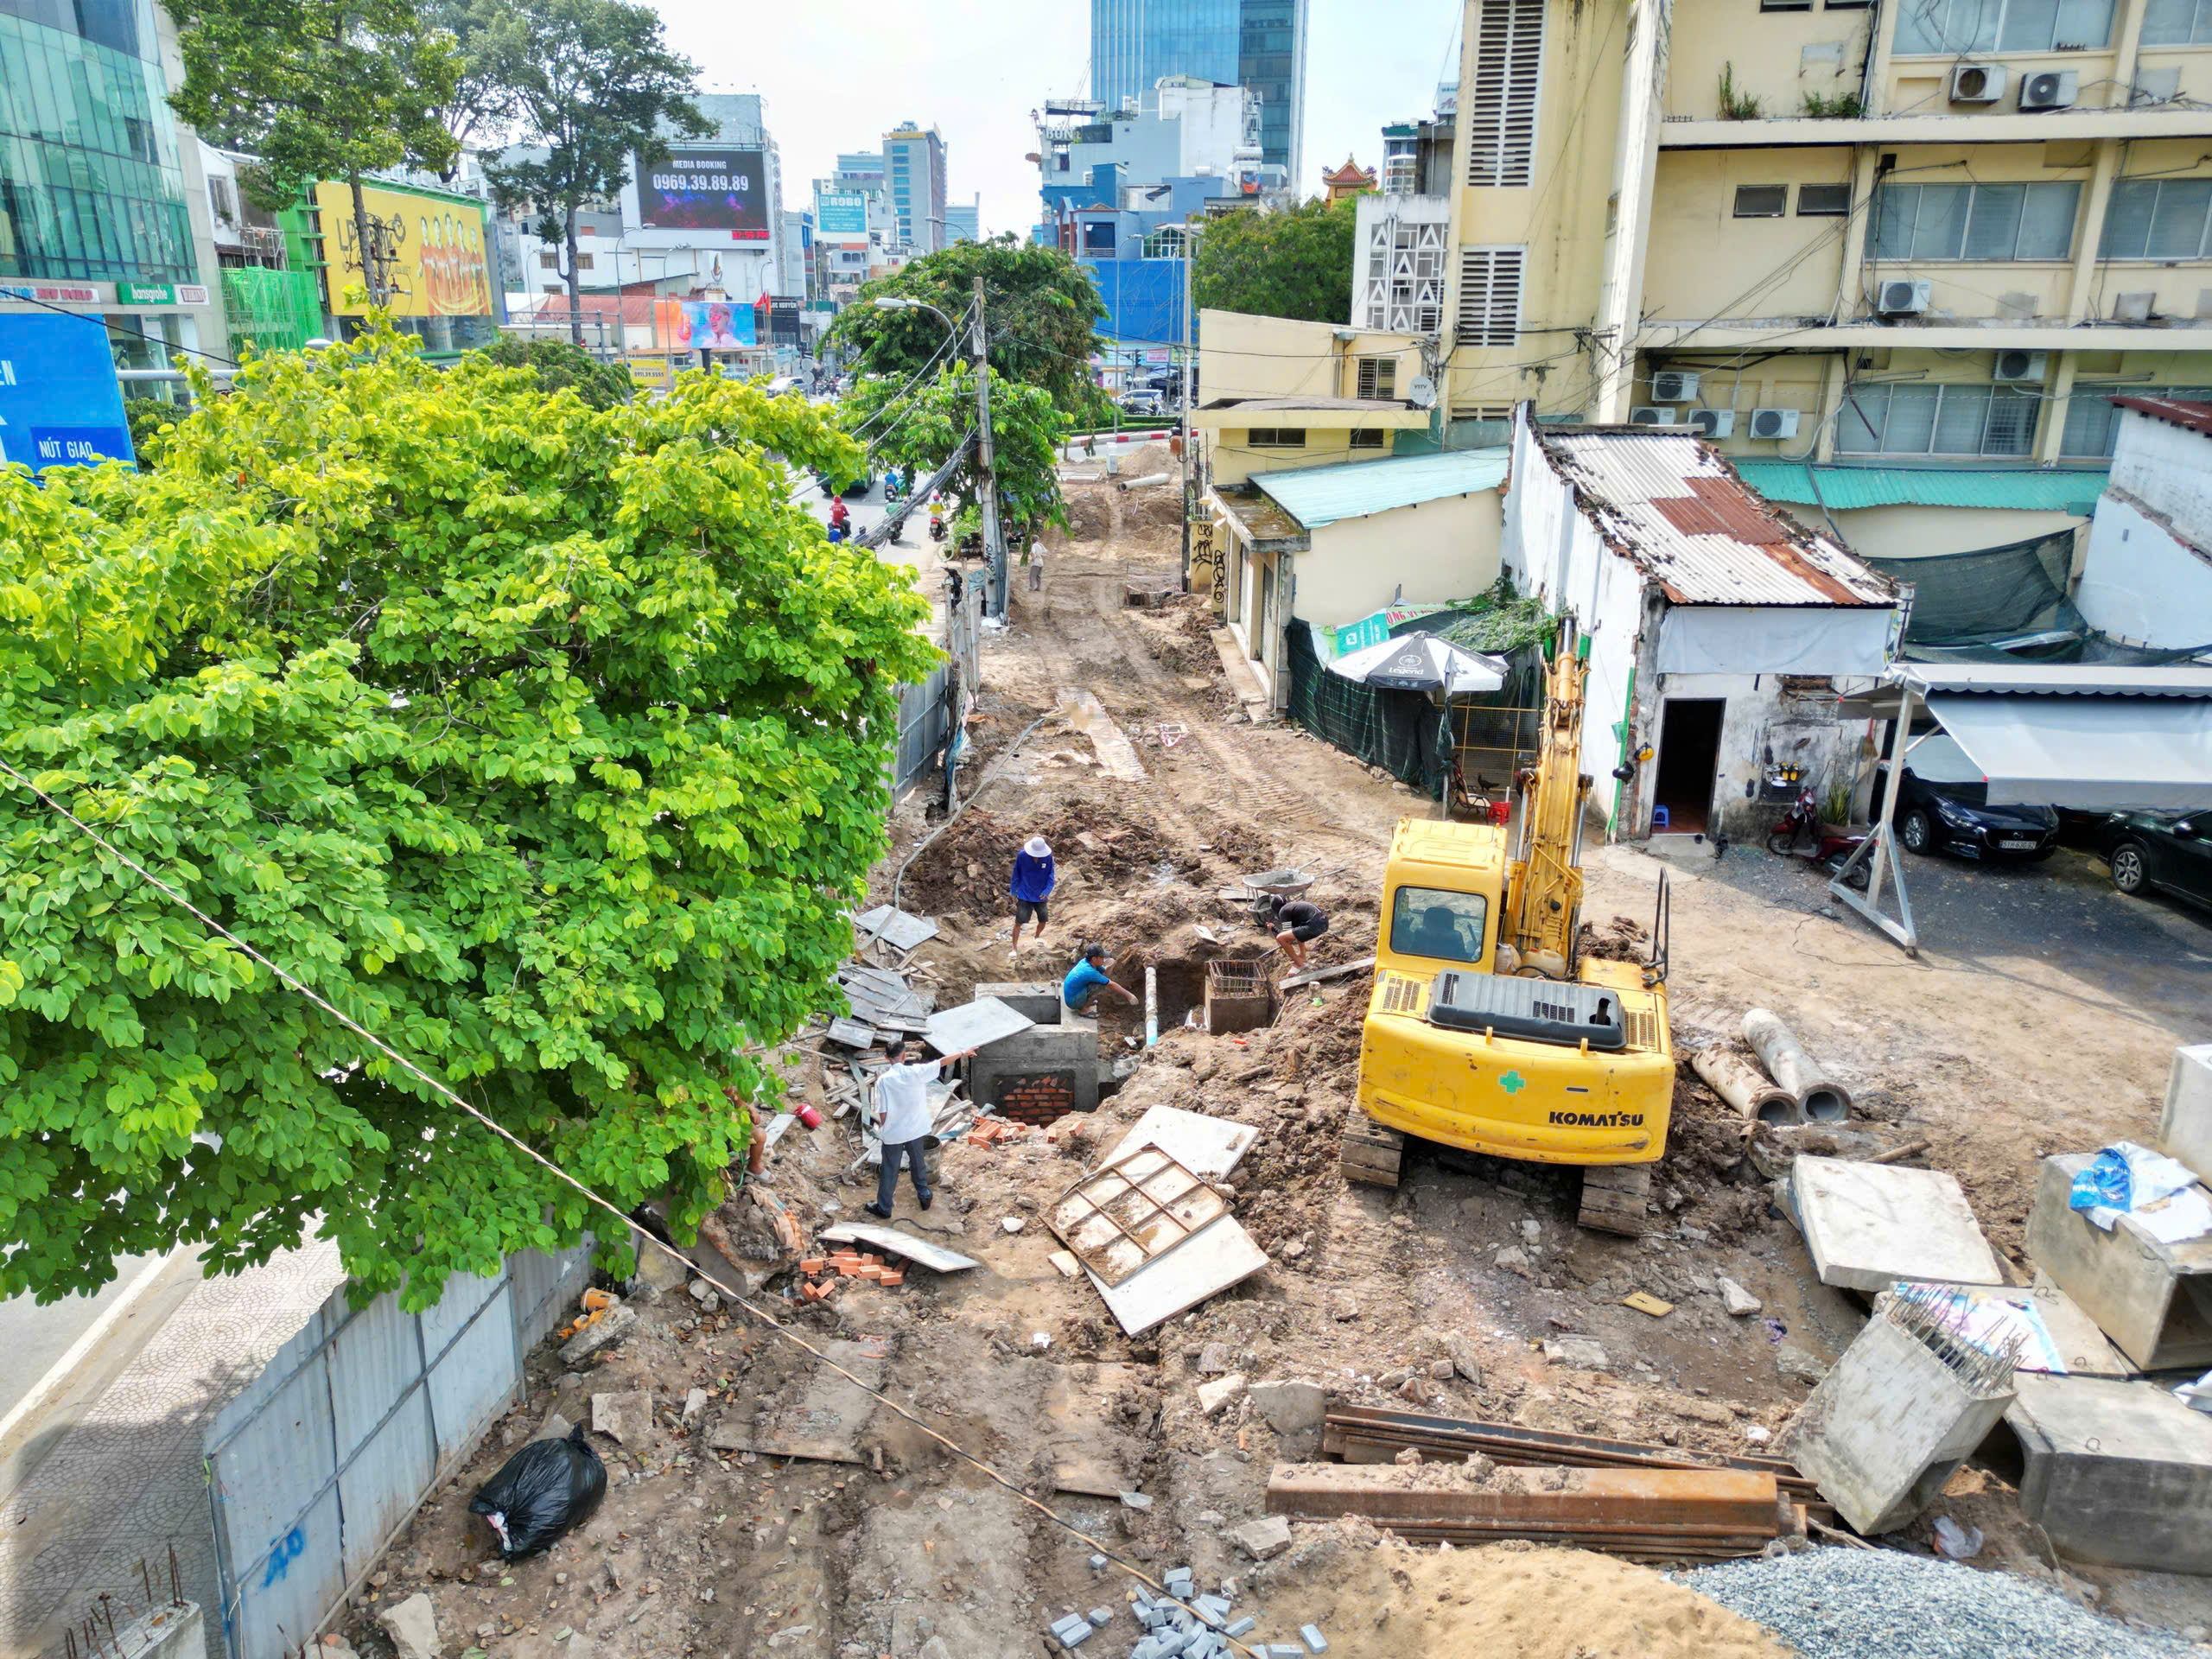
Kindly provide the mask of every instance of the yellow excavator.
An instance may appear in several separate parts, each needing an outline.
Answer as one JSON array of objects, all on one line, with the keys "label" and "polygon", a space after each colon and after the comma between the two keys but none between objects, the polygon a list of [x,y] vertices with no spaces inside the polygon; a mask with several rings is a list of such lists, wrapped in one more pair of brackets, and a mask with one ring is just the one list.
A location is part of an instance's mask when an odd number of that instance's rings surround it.
[{"label": "yellow excavator", "polygon": [[1648,962],[1624,962],[1580,956],[1576,949],[1583,892],[1580,836],[1591,779],[1580,771],[1590,641],[1563,621],[1548,663],[1537,765],[1516,779],[1522,798],[1517,833],[1500,825],[1402,819],[1387,861],[1373,989],[1363,1031],[1356,1115],[1344,1138],[1343,1170],[1352,1181],[1395,1187],[1407,1136],[1490,1156],[1583,1168],[1582,1225],[1632,1236],[1644,1232],[1651,1166],[1665,1152],[1675,1075],[1664,995],[1669,900],[1662,874]]}]

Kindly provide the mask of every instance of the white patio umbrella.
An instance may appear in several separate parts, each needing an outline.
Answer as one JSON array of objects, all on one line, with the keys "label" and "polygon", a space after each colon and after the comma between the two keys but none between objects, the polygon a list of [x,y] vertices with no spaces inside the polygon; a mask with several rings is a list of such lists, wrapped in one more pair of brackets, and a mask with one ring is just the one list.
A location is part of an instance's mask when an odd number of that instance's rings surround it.
[{"label": "white patio umbrella", "polygon": [[1497,690],[1503,685],[1510,668],[1503,659],[1473,652],[1427,632],[1416,632],[1356,651],[1329,663],[1329,671],[1351,680],[1382,689],[1396,689],[1451,696]]}]

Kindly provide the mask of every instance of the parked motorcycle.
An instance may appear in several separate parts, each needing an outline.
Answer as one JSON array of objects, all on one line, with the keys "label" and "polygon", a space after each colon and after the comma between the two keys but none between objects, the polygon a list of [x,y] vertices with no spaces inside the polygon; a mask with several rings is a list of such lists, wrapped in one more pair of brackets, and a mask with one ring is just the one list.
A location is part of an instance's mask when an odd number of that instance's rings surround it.
[{"label": "parked motorcycle", "polygon": [[[1840,873],[1847,860],[1871,835],[1871,826],[1831,824],[1820,821],[1815,792],[1809,785],[1802,790],[1795,803],[1769,832],[1764,843],[1770,853],[1819,862],[1832,876]],[[1850,870],[1846,885],[1863,892],[1869,886],[1869,869],[1864,863]]]}]

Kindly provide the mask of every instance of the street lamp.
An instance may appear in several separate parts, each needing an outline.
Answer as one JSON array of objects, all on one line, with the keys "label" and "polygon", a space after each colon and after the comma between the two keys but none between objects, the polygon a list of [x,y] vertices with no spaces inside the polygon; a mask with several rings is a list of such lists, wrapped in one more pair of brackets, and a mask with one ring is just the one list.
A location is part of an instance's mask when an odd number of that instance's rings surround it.
[{"label": "street lamp", "polygon": [[889,311],[925,310],[938,317],[947,327],[948,331],[957,334],[957,327],[951,319],[939,308],[923,302],[911,298],[890,296],[881,296],[874,300],[873,304],[875,308]]}]

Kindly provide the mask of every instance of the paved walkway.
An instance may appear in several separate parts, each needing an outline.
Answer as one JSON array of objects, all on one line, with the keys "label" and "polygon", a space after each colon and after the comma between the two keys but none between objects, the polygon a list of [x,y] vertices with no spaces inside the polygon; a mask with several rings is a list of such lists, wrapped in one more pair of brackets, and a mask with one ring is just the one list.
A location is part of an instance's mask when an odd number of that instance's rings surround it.
[{"label": "paved walkway", "polygon": [[175,1545],[188,1596],[208,1610],[210,1659],[222,1656],[211,1525],[200,1447],[206,1417],[278,1349],[342,1281],[335,1247],[317,1242],[239,1276],[202,1281],[92,1406],[68,1427],[20,1484],[0,1499],[0,1659],[50,1659],[62,1652],[64,1631],[109,1593],[118,1626],[125,1607],[144,1608],[137,1563],[166,1573],[168,1545]]}]

